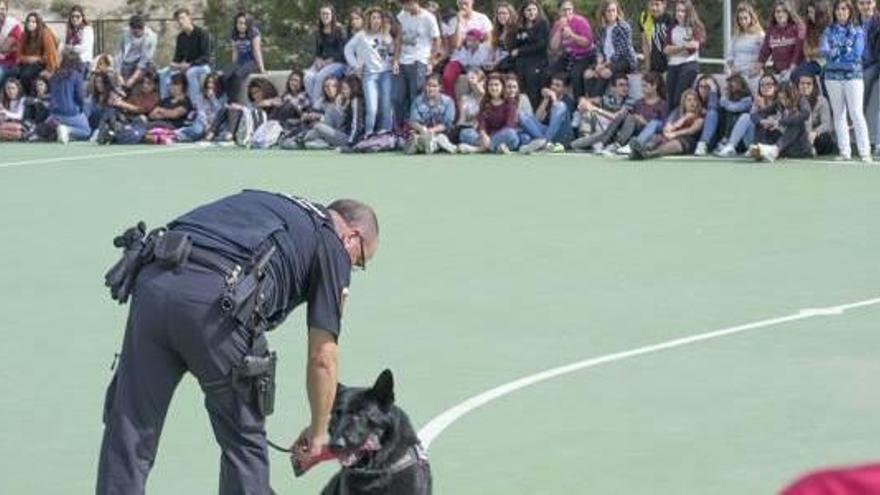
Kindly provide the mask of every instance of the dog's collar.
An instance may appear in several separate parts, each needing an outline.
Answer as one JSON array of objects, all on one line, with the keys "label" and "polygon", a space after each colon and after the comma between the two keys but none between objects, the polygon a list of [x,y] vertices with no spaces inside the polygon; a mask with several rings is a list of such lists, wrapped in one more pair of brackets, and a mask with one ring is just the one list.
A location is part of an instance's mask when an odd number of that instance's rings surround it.
[{"label": "dog's collar", "polygon": [[354,475],[375,476],[381,475],[384,476],[392,476],[409,468],[414,465],[427,462],[427,454],[420,444],[416,444],[406,450],[405,454],[389,466],[381,469],[355,468],[345,468],[343,469]]}]

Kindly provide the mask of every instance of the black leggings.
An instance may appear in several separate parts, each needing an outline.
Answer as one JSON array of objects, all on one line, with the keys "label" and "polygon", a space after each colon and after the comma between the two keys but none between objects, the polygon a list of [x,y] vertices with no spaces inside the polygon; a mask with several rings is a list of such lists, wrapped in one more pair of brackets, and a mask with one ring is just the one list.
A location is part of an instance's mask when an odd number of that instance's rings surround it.
[{"label": "black leggings", "polygon": [[530,59],[518,59],[516,63],[516,73],[523,87],[523,94],[527,95],[534,108],[536,108],[542,101],[541,91],[545,84],[547,79],[547,66],[545,61],[541,61]]},{"label": "black leggings", "polygon": [[679,65],[670,65],[668,71],[666,79],[667,97],[667,101],[668,109],[671,111],[679,106],[681,97],[684,92],[692,86],[698,75],[699,68],[698,63],[695,61],[686,63]]}]

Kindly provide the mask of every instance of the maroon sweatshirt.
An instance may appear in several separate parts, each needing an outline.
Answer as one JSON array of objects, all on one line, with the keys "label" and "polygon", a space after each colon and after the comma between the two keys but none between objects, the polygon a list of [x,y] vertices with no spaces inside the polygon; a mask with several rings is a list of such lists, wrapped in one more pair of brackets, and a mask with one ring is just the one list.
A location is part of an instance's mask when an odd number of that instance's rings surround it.
[{"label": "maroon sweatshirt", "polygon": [[768,27],[759,55],[759,62],[763,64],[772,57],[774,70],[779,73],[803,62],[804,58],[803,48],[805,35],[804,29],[800,26],[790,22],[784,27],[774,24]]},{"label": "maroon sweatshirt", "polygon": [[515,129],[518,121],[518,108],[516,102],[509,99],[502,105],[494,105],[490,104],[481,109],[480,115],[478,117],[478,129],[485,132],[490,136],[499,131],[505,128],[511,128]]}]

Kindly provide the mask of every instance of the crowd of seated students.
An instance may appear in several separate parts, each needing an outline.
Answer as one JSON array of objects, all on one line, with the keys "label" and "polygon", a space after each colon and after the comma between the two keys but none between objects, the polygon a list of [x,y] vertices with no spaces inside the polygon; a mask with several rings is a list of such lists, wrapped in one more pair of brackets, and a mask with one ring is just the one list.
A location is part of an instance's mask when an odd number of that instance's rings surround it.
[{"label": "crowd of seated students", "polygon": [[[322,5],[316,13],[314,58],[307,68],[290,70],[282,90],[270,82],[263,59],[260,30],[244,12],[234,16],[228,38],[232,51],[231,65],[218,70],[212,66],[208,31],[195,25],[187,8],[174,13],[180,29],[170,66],[155,67],[156,35],[141,16],[133,16],[121,36],[117,53],[94,55],[94,34],[82,7],[72,7],[62,32],[54,33],[34,11],[20,22],[9,15],[7,1],[0,0],[0,141],[91,140],[98,143],[199,142],[293,149],[402,150],[406,153],[491,153],[584,152],[644,159],[672,155],[732,157],[741,154],[766,161],[836,154],[839,159],[871,161],[871,142],[865,113],[880,72],[880,18],[874,0],[774,0],[764,23],[753,5],[744,1],[735,7],[733,34],[722,74],[700,73],[699,60],[708,34],[691,0],[648,0],[634,30],[618,0],[605,0],[593,17],[578,11],[571,0],[561,0],[556,19],[548,19],[540,2],[525,0],[519,7],[501,0],[490,15],[475,10],[473,0],[458,0],[456,8],[443,13],[434,2],[403,0],[397,14],[378,7],[351,10],[342,24],[333,5]],[[880,152],[880,134],[873,139]]]}]

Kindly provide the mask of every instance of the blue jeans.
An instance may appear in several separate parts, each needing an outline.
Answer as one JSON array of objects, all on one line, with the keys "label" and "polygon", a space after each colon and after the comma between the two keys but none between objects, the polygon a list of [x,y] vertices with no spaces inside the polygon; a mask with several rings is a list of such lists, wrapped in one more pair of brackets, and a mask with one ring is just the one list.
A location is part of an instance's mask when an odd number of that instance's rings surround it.
[{"label": "blue jeans", "polygon": [[662,120],[655,119],[648,122],[636,138],[642,145],[646,144],[650,141],[653,136],[661,132],[664,124]]},{"label": "blue jeans", "polygon": [[709,109],[706,113],[702,132],[699,141],[707,144],[708,145],[712,143],[717,132],[720,118],[719,113],[717,109]]},{"label": "blue jeans", "polygon": [[[520,143],[520,139],[515,129],[511,128],[504,128],[494,133],[490,138],[490,142],[489,151],[495,152],[501,144],[507,145],[508,149],[512,151],[518,149]],[[472,128],[466,128],[461,131],[459,138],[461,142],[474,146],[481,146],[481,138],[479,132]]]},{"label": "blue jeans", "polygon": [[304,72],[304,84],[305,90],[313,102],[323,101],[323,83],[329,76],[338,79],[345,74],[346,65],[341,63],[332,62],[317,70],[310,68]]},{"label": "blue jeans", "polygon": [[541,123],[533,116],[522,114],[520,116],[520,124],[523,130],[533,138],[538,138],[545,139],[549,142],[564,142],[568,129],[571,125],[571,117],[565,104],[561,102],[555,102],[551,108],[549,121],[546,125]]},{"label": "blue jeans", "polygon": [[399,67],[399,72],[394,78],[394,108],[396,123],[397,127],[402,127],[406,122],[409,116],[412,103],[422,91],[427,75],[427,65],[419,62],[411,64],[401,64]]},{"label": "blue jeans", "polygon": [[391,71],[373,73],[364,73],[363,87],[365,106],[365,134],[369,135],[375,132],[386,132],[392,129],[392,117],[391,98],[392,82]]},{"label": "blue jeans", "polygon": [[[202,92],[201,87],[204,77],[211,73],[212,69],[209,65],[195,65],[186,70],[185,74],[187,81],[187,94],[191,103],[194,107],[201,105]],[[171,77],[175,74],[179,74],[180,71],[171,69],[169,66],[159,71],[160,93],[162,99],[169,97],[169,89]]]},{"label": "blue jeans", "polygon": [[738,146],[741,140],[745,146],[749,146],[753,142],[755,127],[751,119],[751,115],[748,113],[743,113],[738,119],[732,130],[727,142],[727,144],[735,148]]},{"label": "blue jeans", "polygon": [[206,114],[202,111],[198,111],[195,118],[191,124],[175,131],[178,141],[183,142],[193,142],[201,140],[205,136],[208,126]]},{"label": "blue jeans", "polygon": [[51,116],[58,124],[66,126],[70,129],[70,138],[76,140],[87,140],[91,135],[91,129],[87,118],[84,113],[80,113],[72,116],[65,116],[54,114]]}]

